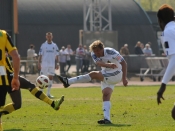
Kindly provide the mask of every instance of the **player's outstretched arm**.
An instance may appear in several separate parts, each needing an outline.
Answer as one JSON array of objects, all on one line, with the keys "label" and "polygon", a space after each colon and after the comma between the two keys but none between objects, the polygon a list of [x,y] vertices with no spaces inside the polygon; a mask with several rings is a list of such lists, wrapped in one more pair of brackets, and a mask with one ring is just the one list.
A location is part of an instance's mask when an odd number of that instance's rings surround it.
[{"label": "player's outstretched arm", "polygon": [[117,65],[113,63],[105,63],[101,61],[97,61],[96,64],[101,67],[111,68],[115,69],[113,68],[117,68]]},{"label": "player's outstretched arm", "polygon": [[128,85],[127,74],[127,64],[125,60],[123,60],[120,64],[122,65],[122,69],[123,75],[122,77],[123,85],[126,86]]}]

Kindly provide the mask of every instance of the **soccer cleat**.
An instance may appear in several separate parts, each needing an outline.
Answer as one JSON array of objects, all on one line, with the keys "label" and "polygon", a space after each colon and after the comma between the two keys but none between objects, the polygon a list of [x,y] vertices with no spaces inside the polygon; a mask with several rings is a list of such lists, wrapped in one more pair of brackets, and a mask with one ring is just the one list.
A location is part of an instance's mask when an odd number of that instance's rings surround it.
[{"label": "soccer cleat", "polygon": [[0,131],[3,131],[3,127],[1,122],[0,125]]},{"label": "soccer cleat", "polygon": [[52,99],[53,98],[55,97],[51,95],[47,95],[48,97]]},{"label": "soccer cleat", "polygon": [[64,100],[64,96],[60,96],[62,97],[58,100],[54,101],[55,106],[54,107],[55,110],[59,110],[60,106]]},{"label": "soccer cleat", "polygon": [[98,121],[97,120],[98,124],[112,124],[111,121],[110,121],[106,119],[102,119]]},{"label": "soccer cleat", "polygon": [[68,82],[68,78],[67,77],[63,77],[58,75],[56,75],[61,82],[62,82],[64,87],[66,88],[70,86]]}]

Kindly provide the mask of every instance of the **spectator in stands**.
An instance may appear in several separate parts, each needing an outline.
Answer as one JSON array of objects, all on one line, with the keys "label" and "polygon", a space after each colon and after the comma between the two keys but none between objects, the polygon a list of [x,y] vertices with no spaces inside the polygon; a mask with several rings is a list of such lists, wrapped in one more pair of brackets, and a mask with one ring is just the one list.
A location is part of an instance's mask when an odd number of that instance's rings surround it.
[{"label": "spectator in stands", "polygon": [[154,53],[152,53],[152,49],[151,49],[149,44],[146,44],[144,49],[143,50],[144,55],[146,56],[150,56]]},{"label": "spectator in stands", "polygon": [[33,64],[35,62],[33,62],[35,55],[34,45],[32,44],[31,44],[29,49],[27,51],[27,61],[28,59],[27,66],[27,70],[29,70],[29,73],[35,73],[32,71],[34,71],[33,67],[34,69]]},{"label": "spectator in stands", "polygon": [[69,70],[71,66],[71,55],[75,54],[74,53],[72,49],[71,50],[71,45],[67,45],[67,48],[64,50],[67,52],[66,61],[68,68],[67,66],[66,72],[68,73]]},{"label": "spectator in stands", "polygon": [[140,55],[144,54],[143,53],[142,49],[141,48],[141,43],[142,42],[138,41],[134,49],[135,53],[135,54]]},{"label": "spectator in stands", "polygon": [[142,42],[140,46],[142,50],[142,53],[145,47],[143,43]]},{"label": "spectator in stands", "polygon": [[67,52],[66,53],[65,48],[63,45],[61,49],[59,52],[59,56],[60,68],[60,74],[64,76],[66,75],[66,69],[65,71],[66,66],[66,62]]},{"label": "spectator in stands", "polygon": [[130,53],[129,54],[128,44],[124,44],[124,45],[125,46],[121,47],[120,52],[121,55],[129,55]]},{"label": "spectator in stands", "polygon": [[151,48],[151,44],[153,43],[150,42],[146,43],[150,45],[150,49]]},{"label": "spectator in stands", "polygon": [[83,58],[85,55],[85,51],[82,45],[83,44],[79,44],[79,46],[76,50],[75,58],[76,62],[76,67],[77,75],[79,75],[79,74],[80,69],[82,73],[82,70]]},{"label": "spectator in stands", "polygon": [[84,45],[85,54],[83,58],[83,67],[82,72],[85,73],[86,72],[87,74],[88,71],[90,60],[91,55],[90,54],[89,50],[88,50],[86,45]]}]

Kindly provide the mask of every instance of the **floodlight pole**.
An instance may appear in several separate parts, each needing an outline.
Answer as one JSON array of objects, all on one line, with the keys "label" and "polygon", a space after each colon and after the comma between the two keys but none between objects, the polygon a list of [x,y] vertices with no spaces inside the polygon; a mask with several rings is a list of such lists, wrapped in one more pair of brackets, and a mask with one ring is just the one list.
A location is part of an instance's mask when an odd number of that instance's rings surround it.
[{"label": "floodlight pole", "polygon": [[[84,18],[83,16],[84,20],[84,31],[101,31],[108,30],[112,31],[112,25],[111,8],[111,1],[109,0],[84,0],[83,12]],[[103,16],[103,12],[106,11],[106,9],[108,13],[108,17]],[[104,20],[106,25],[103,24]],[[102,2],[104,3],[102,8]],[[89,24],[89,28],[88,30],[88,26]]]}]

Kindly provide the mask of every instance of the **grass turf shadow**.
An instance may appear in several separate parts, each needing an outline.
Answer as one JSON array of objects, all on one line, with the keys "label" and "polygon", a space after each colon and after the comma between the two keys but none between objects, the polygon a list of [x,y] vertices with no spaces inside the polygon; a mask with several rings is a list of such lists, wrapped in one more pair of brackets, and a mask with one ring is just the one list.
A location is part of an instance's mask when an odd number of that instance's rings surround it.
[{"label": "grass turf shadow", "polygon": [[122,127],[127,127],[132,125],[130,124],[116,124],[112,123],[110,124],[101,124],[98,126],[104,126],[109,127],[109,126]]}]

